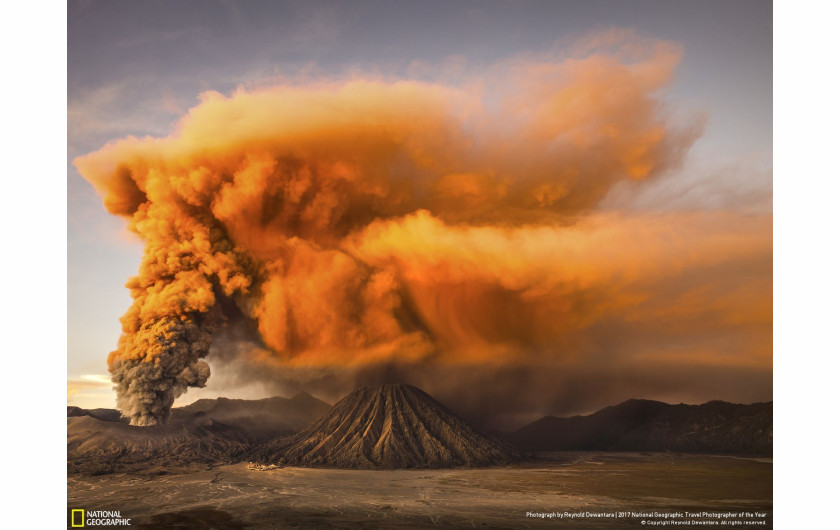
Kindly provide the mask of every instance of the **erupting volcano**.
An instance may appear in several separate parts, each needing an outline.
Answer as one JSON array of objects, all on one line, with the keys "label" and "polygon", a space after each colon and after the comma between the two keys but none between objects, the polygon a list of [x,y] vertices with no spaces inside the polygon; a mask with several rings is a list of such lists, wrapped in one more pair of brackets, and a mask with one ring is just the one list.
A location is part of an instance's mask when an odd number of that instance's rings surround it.
[{"label": "erupting volcano", "polygon": [[[127,282],[133,302],[121,319],[123,333],[107,361],[121,412],[134,426],[167,423],[174,401],[191,387],[206,386],[212,366],[229,390],[262,386],[279,394],[305,387],[333,399],[357,387],[400,380],[421,386],[446,401],[461,398],[462,414],[476,422],[502,407],[508,422],[557,407],[584,410],[653,390],[655,394],[752,399],[769,359],[769,330],[772,236],[770,216],[693,210],[662,212],[602,207],[606,201],[679,168],[703,125],[699,116],[676,123],[662,94],[682,56],[679,44],[621,33],[608,35],[604,44],[546,56],[520,56],[491,67],[481,83],[356,78],[280,84],[222,94],[206,91],[166,137],[122,137],[73,161],[81,174],[96,188],[109,212],[121,217],[145,246],[138,274]],[[717,395],[723,377],[736,378],[746,397]],[[396,378],[371,376],[378,373],[408,374]],[[487,389],[503,386],[499,400]]]}]

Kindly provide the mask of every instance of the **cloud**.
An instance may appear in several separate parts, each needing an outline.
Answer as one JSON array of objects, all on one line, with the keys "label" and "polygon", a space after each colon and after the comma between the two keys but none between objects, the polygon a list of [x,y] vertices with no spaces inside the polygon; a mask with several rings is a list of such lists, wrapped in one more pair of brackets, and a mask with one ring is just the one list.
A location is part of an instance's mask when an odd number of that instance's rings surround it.
[{"label": "cloud", "polygon": [[77,379],[67,381],[67,395],[68,403],[74,397],[83,392],[90,391],[110,391],[113,384],[110,377],[105,374],[86,374]]},{"label": "cloud", "polygon": [[[289,383],[294,379],[336,389],[383,374],[437,374],[448,367],[491,366],[496,375],[515,365],[518,373],[565,370],[593,373],[594,363],[638,358],[652,366],[693,359],[719,366],[720,349],[750,343],[749,349],[733,352],[727,366],[765,366],[767,355],[760,337],[771,318],[766,308],[771,245],[769,217],[734,214],[608,215],[595,209],[618,183],[647,181],[679,168],[702,124],[672,124],[660,96],[680,58],[679,48],[670,43],[612,34],[581,44],[583,52],[563,57],[517,57],[489,68],[485,74],[463,85],[359,78],[238,91],[230,96],[207,92],[167,138],[123,138],[74,161],[81,174],[99,191],[109,212],[122,217],[146,244],[138,276],[128,282],[134,302],[122,319],[123,335],[108,359],[121,410],[137,425],[164,421],[176,397],[209,381],[208,354],[218,368]],[[657,349],[644,351],[620,341],[637,330],[662,339]],[[697,339],[699,329],[721,338],[718,344]],[[490,390],[475,387],[477,397]]]}]

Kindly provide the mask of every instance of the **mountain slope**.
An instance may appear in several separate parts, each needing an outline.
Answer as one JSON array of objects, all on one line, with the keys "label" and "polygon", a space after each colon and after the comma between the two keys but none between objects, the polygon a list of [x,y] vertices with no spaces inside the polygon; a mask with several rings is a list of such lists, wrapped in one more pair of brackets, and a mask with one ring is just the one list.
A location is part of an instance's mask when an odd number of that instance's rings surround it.
[{"label": "mountain slope", "polygon": [[250,446],[247,439],[238,430],[205,418],[193,424],[167,424],[144,427],[132,426],[122,422],[103,421],[87,415],[67,418],[67,446],[68,472],[99,474],[131,470],[148,471],[156,466],[168,469],[194,464],[205,465],[217,463],[232,463],[238,461],[238,457],[246,452]]},{"label": "mountain slope", "polygon": [[275,397],[257,400],[248,400],[223,398],[199,400],[187,406],[172,409],[171,423],[192,422],[194,418],[204,415],[212,420],[238,429],[251,440],[258,441],[266,440],[298,432],[322,417],[330,408],[329,404],[316,398],[305,392],[301,392],[291,398]]},{"label": "mountain slope", "polygon": [[303,392],[291,398],[270,398],[259,400],[241,400],[221,398],[200,400],[190,405],[173,409],[170,421],[166,424],[144,427],[131,426],[113,409],[97,409],[89,410],[71,406],[67,407],[67,444],[68,472],[98,474],[132,470],[148,472],[155,469],[169,470],[185,466],[200,466],[241,461],[244,454],[261,441],[295,433],[318,419],[330,408],[328,404]]},{"label": "mountain slope", "polygon": [[497,465],[510,463],[518,459],[517,453],[503,444],[480,434],[453,413],[422,391],[410,385],[393,384],[361,389],[351,393],[340,401],[319,421],[298,434],[266,444],[251,454],[253,458],[261,462],[288,465],[371,469],[426,468]]},{"label": "mountain slope", "polygon": [[591,415],[560,418],[549,416],[525,426],[505,438],[523,450],[536,451],[587,450],[626,451],[666,451],[760,454],[772,454],[772,402],[746,405],[715,401],[700,405],[674,405],[648,400],[630,400],[621,404],[605,408]]}]

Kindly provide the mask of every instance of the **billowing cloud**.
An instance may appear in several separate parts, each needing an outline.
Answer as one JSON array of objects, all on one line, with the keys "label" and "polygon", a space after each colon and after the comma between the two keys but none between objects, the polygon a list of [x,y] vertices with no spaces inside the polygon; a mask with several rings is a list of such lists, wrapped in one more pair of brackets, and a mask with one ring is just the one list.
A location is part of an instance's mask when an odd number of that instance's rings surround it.
[{"label": "billowing cloud", "polygon": [[[680,58],[677,46],[612,35],[607,53],[590,40],[581,54],[553,59],[516,58],[491,68],[482,81],[453,86],[406,81],[357,80],[271,87],[224,96],[207,92],[168,138],[123,138],[75,161],[80,173],[98,189],[109,212],[124,217],[146,246],[139,274],[128,282],[134,302],[122,319],[123,335],[108,360],[122,412],[139,425],[164,421],[174,400],[188,388],[205,386],[211,371],[204,359],[212,352],[227,367],[233,357],[264,368],[256,378],[320,372],[323,381],[361,379],[387,365],[391,373],[412,365],[421,374],[451,366],[575,366],[605,353],[594,348],[592,330],[614,321],[638,329],[702,325],[712,331],[735,326],[767,326],[767,271],[743,285],[707,281],[706,270],[742,270],[769,260],[769,219],[697,214],[662,216],[593,214],[593,209],[618,182],[649,180],[677,167],[700,129],[696,122],[679,128],[670,123],[660,95]],[[732,353],[728,364],[764,364],[767,354],[760,340],[749,351]],[[611,350],[611,359],[650,354],[652,363],[682,355],[678,339],[671,350],[640,352]],[[693,350],[688,354],[713,359],[720,349]]]}]

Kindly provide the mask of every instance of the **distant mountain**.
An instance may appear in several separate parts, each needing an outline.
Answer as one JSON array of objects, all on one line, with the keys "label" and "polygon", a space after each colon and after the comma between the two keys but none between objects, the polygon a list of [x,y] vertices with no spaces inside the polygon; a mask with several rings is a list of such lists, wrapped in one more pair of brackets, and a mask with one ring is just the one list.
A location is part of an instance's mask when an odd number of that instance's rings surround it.
[{"label": "distant mountain", "polygon": [[300,431],[324,415],[330,408],[329,404],[312,396],[305,392],[301,392],[290,398],[275,397],[257,400],[250,400],[219,398],[215,399],[202,399],[183,407],[173,408],[170,423],[190,422],[204,415],[212,420],[238,429],[248,438],[255,441],[271,439]]},{"label": "distant mountain", "polygon": [[[74,406],[67,406],[67,417],[74,417],[89,416],[103,421],[112,422],[116,422],[123,421],[119,411],[115,409],[106,409],[102,408],[94,409],[85,409]],[[127,423],[127,419],[123,420]]]},{"label": "distant mountain", "polygon": [[298,466],[315,466],[370,469],[427,468],[498,465],[511,463],[518,459],[517,451],[476,431],[460,418],[422,391],[410,385],[393,384],[357,390],[342,399],[320,420],[308,428],[293,436],[262,445],[250,457],[260,462]]},{"label": "distant mountain", "polygon": [[607,407],[591,415],[562,418],[549,416],[536,421],[506,436],[508,441],[527,451],[593,450],[611,451],[665,451],[758,454],[767,455],[772,454],[772,402],[747,405],[715,401],[700,405],[674,405],[648,400],[630,400],[618,405]]}]

